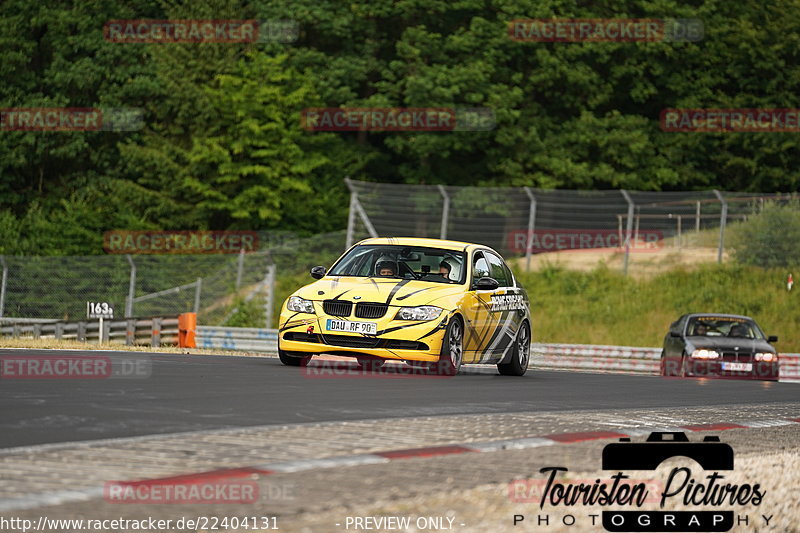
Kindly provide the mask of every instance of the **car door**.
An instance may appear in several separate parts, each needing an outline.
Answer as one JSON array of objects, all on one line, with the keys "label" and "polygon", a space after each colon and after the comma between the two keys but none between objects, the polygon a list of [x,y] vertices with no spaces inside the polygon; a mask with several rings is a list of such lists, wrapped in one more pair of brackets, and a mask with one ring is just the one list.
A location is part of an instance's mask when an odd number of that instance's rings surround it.
[{"label": "car door", "polygon": [[525,315],[524,308],[524,295],[522,289],[516,287],[510,270],[501,258],[492,252],[486,251],[484,255],[489,264],[490,277],[498,281],[499,287],[492,292],[489,313],[489,326],[491,332],[483,348],[484,352],[481,362],[495,362],[503,356],[512,344],[522,319]]},{"label": "car door", "polygon": [[479,362],[492,330],[490,324],[492,297],[495,291],[476,290],[475,282],[482,277],[488,277],[490,273],[490,266],[482,250],[473,251],[470,263],[469,280],[469,286],[466,296],[463,311],[465,322],[464,351],[464,363]]}]

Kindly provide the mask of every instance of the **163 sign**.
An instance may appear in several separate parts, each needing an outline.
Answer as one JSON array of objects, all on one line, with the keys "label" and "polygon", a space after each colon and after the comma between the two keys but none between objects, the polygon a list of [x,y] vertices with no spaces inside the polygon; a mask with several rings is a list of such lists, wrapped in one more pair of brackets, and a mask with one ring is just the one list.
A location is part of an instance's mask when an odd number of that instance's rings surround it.
[{"label": "163 sign", "polygon": [[113,319],[113,309],[109,303],[105,302],[87,302],[87,318],[92,319]]}]

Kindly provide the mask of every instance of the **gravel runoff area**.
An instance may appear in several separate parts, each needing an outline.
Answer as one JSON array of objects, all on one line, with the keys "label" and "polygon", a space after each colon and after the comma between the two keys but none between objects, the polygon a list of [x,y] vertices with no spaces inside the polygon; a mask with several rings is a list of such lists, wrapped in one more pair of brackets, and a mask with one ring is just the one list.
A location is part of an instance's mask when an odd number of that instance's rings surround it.
[{"label": "gravel runoff area", "polygon": [[[602,448],[614,439],[472,454],[412,458],[380,464],[365,464],[251,476],[259,485],[261,498],[253,504],[175,504],[169,505],[113,504],[100,498],[0,514],[36,520],[43,515],[49,518],[116,518],[139,519],[150,517],[176,520],[182,517],[214,516],[218,517],[275,516],[281,531],[317,533],[356,531],[409,531],[501,532],[506,531],[566,532],[603,531],[601,525],[592,525],[591,515],[602,512],[596,507],[539,505],[533,498],[545,477],[540,468],[559,466],[569,469],[563,479],[589,481],[609,478],[610,473],[599,470]],[[723,473],[725,483],[759,485],[765,494],[760,505],[724,505],[719,508],[733,510],[737,518],[749,522],[736,525],[731,531],[746,532],[774,531],[783,532],[800,531],[800,502],[796,496],[800,481],[800,423],[783,426],[688,433],[691,442],[698,442],[706,435],[717,435],[735,449],[735,470]],[[632,479],[663,483],[672,467],[690,465],[675,458],[663,464],[654,472],[630,472]],[[411,526],[387,528],[357,527],[359,518],[363,527],[384,516],[411,520]],[[664,510],[701,510],[705,507],[687,507],[669,502]],[[705,474],[694,465],[692,475],[702,484]],[[47,464],[41,464],[37,476],[47,477]],[[658,502],[646,503],[643,509],[659,510]],[[126,463],[124,452],[111,461]],[[419,520],[429,520],[424,528],[415,527]],[[562,521],[575,518],[575,524],[567,527]],[[446,426],[449,417],[440,417],[440,426]],[[525,518],[514,526],[515,515]],[[530,488],[519,493],[518,484]],[[547,516],[549,524],[537,522]],[[136,455],[127,458],[135,464]]]},{"label": "gravel runoff area", "polygon": [[[294,517],[291,530],[306,533],[354,530],[330,526],[343,522],[347,516],[407,516],[412,517],[441,516],[453,517],[459,526],[452,530],[465,533],[502,532],[531,532],[566,533],[604,531],[599,518],[604,509],[600,506],[540,506],[536,496],[541,494],[542,484],[515,483],[490,483],[467,489],[455,486],[425,494],[396,499],[386,496],[369,504],[319,513],[307,512]],[[764,498],[759,505],[688,506],[671,498],[662,509],[657,501],[645,504],[641,509],[669,511],[733,510],[735,518],[733,532],[757,532],[770,531],[789,533],[800,531],[800,450],[797,446],[800,429],[794,428],[725,431],[721,438],[740,451],[736,456],[735,471],[725,474],[722,483],[760,485]],[[596,479],[608,479],[610,474],[597,468],[591,469],[577,454],[599,460],[600,450],[605,443],[594,443],[590,445],[568,445],[560,448],[572,447],[568,452],[556,449],[545,449],[544,454],[551,456],[551,466],[569,466],[569,472],[560,479],[590,482]],[[491,457],[477,457],[478,463],[487,461],[502,469],[509,461],[518,463],[521,473],[527,467],[545,465],[546,458],[521,457],[518,452],[497,452]],[[687,466],[687,462],[676,459],[667,461],[654,472],[638,472],[634,479],[653,478],[664,483],[673,467]],[[517,478],[543,480],[546,476],[533,470],[531,475]],[[416,532],[429,530],[412,527],[400,531]],[[694,479],[703,480],[702,476],[693,468]],[[703,433],[692,434],[699,438]]]}]

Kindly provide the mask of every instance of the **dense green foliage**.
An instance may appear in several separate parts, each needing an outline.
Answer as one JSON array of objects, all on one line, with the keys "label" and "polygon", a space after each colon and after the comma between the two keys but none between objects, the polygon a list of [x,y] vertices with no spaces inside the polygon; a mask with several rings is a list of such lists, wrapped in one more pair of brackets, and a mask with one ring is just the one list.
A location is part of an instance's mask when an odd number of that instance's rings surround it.
[{"label": "dense green foliage", "polygon": [[[707,189],[785,191],[798,189],[800,141],[793,133],[682,134],[661,132],[658,114],[666,107],[800,107],[800,72],[796,68],[800,37],[800,4],[793,0],[727,2],[720,0],[629,0],[590,2],[571,0],[255,0],[143,1],[99,0],[37,2],[9,0],[0,5],[1,107],[139,107],[146,111],[141,132],[1,132],[0,137],[0,254],[100,254],[103,230],[114,229],[288,229],[308,234],[342,228],[348,206],[342,177],[406,183],[443,183],[463,185],[527,185],[551,188]],[[521,43],[507,37],[508,20],[537,17],[611,17],[698,18],[705,24],[704,40],[694,43]],[[492,107],[498,126],[489,132],[311,133],[300,128],[300,111],[306,107]],[[103,39],[103,23],[125,18],[290,19],[299,23],[299,39],[295,43],[205,44],[117,44]]]},{"label": "dense green foliage", "polygon": [[604,269],[587,272],[566,271],[552,268],[533,273],[519,273],[519,277],[529,294],[534,322],[533,341],[641,346],[660,346],[671,322],[683,314],[693,312],[713,312],[751,315],[769,335],[779,335],[778,352],[800,352],[800,333],[796,327],[800,317],[799,294],[796,289],[790,292],[786,288],[786,272],[781,269],[762,269],[754,267],[731,265],[713,265],[691,270],[672,270],[648,279],[637,279]]},{"label": "dense green foliage", "polygon": [[732,239],[735,261],[747,265],[770,267],[795,267],[800,264],[800,212],[795,205],[768,205],[763,212],[744,223],[736,224]]}]

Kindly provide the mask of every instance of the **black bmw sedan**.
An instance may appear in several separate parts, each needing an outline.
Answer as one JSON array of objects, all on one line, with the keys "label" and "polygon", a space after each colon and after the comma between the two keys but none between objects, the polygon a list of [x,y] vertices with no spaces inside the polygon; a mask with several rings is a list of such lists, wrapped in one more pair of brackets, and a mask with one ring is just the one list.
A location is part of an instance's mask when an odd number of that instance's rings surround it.
[{"label": "black bmw sedan", "polygon": [[765,380],[777,380],[779,376],[778,354],[771,344],[779,339],[774,336],[767,337],[752,318],[739,315],[699,313],[683,315],[671,325],[664,341],[661,357],[661,376],[698,377],[720,377]]}]

